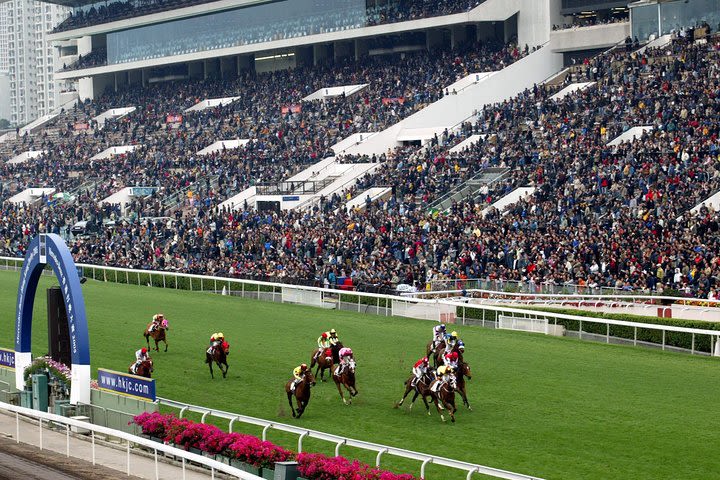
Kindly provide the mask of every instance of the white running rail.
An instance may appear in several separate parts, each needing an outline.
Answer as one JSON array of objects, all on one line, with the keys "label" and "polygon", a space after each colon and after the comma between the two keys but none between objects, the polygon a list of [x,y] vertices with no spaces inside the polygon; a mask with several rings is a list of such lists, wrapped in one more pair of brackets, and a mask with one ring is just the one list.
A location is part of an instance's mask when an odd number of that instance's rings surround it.
[{"label": "white running rail", "polygon": [[158,397],[158,404],[179,409],[179,418],[186,412],[202,413],[201,423],[205,423],[206,417],[211,416],[229,420],[229,431],[232,432],[233,426],[236,422],[250,424],[263,427],[262,440],[267,440],[267,432],[271,429],[298,435],[297,451],[302,452],[303,439],[308,438],[314,438],[335,444],[335,455],[338,457],[341,446],[347,446],[377,452],[376,461],[376,467],[380,466],[382,455],[387,454],[421,462],[420,478],[427,478],[425,474],[425,468],[430,463],[460,470],[467,471],[467,480],[471,479],[474,474],[480,474],[492,477],[513,480],[543,480],[538,477],[525,475],[494,468],[427,454],[369,442],[362,441],[291,425],[274,422],[258,418],[231,413],[183,403]]},{"label": "white running rail", "polygon": [[202,465],[211,470],[212,477],[217,472],[225,473],[244,480],[259,480],[263,478],[207,457],[199,455],[171,446],[148,439],[117,430],[74,419],[0,402],[0,411],[15,413],[16,423],[15,439],[17,443],[21,443],[20,432],[20,416],[36,419],[39,423],[39,435],[40,443],[42,447],[43,426],[51,423],[64,425],[66,434],[66,456],[70,458],[70,433],[71,427],[88,430],[91,432],[92,451],[92,464],[96,464],[95,451],[95,435],[98,434],[123,440],[127,446],[127,475],[130,475],[131,444],[140,445],[154,450],[155,469],[156,479],[158,475],[158,452],[167,453],[182,459],[183,478],[185,472],[186,462],[191,461]]}]

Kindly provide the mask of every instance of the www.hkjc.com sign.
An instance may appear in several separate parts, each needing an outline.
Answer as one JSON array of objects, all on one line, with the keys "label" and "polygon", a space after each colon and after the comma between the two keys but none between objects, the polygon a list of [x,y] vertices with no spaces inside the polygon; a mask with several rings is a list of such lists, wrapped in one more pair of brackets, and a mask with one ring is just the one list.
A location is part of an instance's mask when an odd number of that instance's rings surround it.
[{"label": "www.hkjc.com sign", "polygon": [[15,367],[15,352],[11,350],[0,348],[0,367],[12,368],[13,370]]},{"label": "www.hkjc.com sign", "polygon": [[102,390],[109,391],[136,398],[155,402],[156,398],[155,380],[133,375],[100,368],[98,371],[98,387]]}]

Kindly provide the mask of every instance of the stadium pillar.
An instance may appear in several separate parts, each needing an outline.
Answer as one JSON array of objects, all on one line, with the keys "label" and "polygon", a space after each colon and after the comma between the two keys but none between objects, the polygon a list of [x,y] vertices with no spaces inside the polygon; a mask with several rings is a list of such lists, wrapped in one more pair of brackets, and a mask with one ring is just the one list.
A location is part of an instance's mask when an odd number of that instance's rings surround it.
[{"label": "stadium pillar", "polygon": [[317,65],[324,62],[324,61],[332,56],[331,50],[332,46],[331,44],[317,44],[313,46],[314,65]]},{"label": "stadium pillar", "polygon": [[465,25],[453,25],[451,28],[451,47],[453,50],[467,41]]},{"label": "stadium pillar", "polygon": [[334,42],[334,56],[335,60],[344,58],[349,57],[353,54],[353,46],[351,42],[348,41],[344,42]]},{"label": "stadium pillar", "polygon": [[442,47],[443,39],[443,32],[438,29],[431,29],[426,32],[426,48],[429,52],[435,49],[435,48]]},{"label": "stadium pillar", "polygon": [[368,55],[369,49],[367,41],[362,39],[355,39],[355,59],[358,60]]}]

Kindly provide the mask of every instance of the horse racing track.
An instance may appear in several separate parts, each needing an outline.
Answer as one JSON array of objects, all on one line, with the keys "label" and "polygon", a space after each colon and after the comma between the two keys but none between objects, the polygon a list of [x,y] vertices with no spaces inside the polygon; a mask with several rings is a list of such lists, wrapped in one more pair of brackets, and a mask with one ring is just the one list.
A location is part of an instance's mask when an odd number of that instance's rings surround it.
[{"label": "horse racing track", "polygon": [[[472,367],[473,378],[467,385],[472,412],[458,402],[457,423],[443,424],[434,408],[428,417],[420,400],[413,409],[395,408],[413,363],[423,355],[433,324],[426,321],[375,316],[255,301],[203,293],[90,282],[84,285],[90,331],[93,377],[98,367],[124,371],[133,359],[133,352],[145,344],[143,331],[155,312],[163,312],[169,320],[168,351],[153,352],[158,393],[162,397],[292,424],[351,437],[444,456],[551,479],[662,478],[704,479],[717,476],[720,469],[716,448],[720,434],[720,420],[715,407],[720,395],[720,363],[714,359],[475,327],[457,327],[467,346],[465,359]],[[313,387],[310,404],[300,420],[291,418],[284,387],[295,366],[308,361],[318,334],[334,326],[342,342],[354,350],[357,362],[357,394],[351,406],[344,406],[332,380]],[[0,271],[0,346],[12,348],[17,274]],[[230,344],[228,378],[211,378],[204,358],[210,335],[221,330]],[[45,296],[39,293],[35,306],[34,355],[44,354],[47,341]],[[419,465],[405,460],[384,458],[393,469],[418,473]],[[459,474],[430,465],[429,478],[465,478]],[[310,439],[303,444],[307,449],[331,454],[334,446]],[[375,454],[344,448],[342,454],[373,463]],[[292,447],[294,439],[274,431],[269,440]],[[52,283],[44,278],[41,288]],[[249,426],[247,433],[259,434]]]}]

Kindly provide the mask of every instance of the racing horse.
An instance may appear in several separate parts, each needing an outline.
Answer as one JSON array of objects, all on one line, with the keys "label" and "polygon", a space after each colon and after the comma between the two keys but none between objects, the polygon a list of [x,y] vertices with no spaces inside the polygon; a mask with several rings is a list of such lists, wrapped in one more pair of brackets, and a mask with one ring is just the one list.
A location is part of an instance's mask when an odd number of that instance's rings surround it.
[{"label": "racing horse", "polygon": [[153,364],[152,360],[148,359],[141,362],[138,366],[135,372],[133,372],[133,367],[136,363],[134,361],[128,368],[128,373],[138,376],[147,378],[151,378],[151,375],[153,371]]},{"label": "racing horse", "polygon": [[438,355],[440,351],[446,349],[446,344],[444,340],[440,341],[434,350],[433,349],[434,339],[428,342],[426,349],[426,357],[433,359],[435,368],[443,364],[442,357]]},{"label": "racing horse", "polygon": [[151,327],[154,322],[150,322],[146,328],[143,335],[146,339],[147,345],[150,350],[149,338],[152,337],[156,344],[155,350],[159,352],[159,342],[165,342],[165,352],[167,352],[168,346],[166,335],[167,330],[169,330],[169,325],[167,319],[163,319],[161,323],[155,330],[151,331]]},{"label": "racing horse", "polygon": [[319,374],[320,381],[324,382],[324,376],[325,370],[330,370],[331,375],[333,370],[333,365],[339,364],[339,350],[344,347],[339,341],[337,344],[327,348],[319,355],[317,349],[314,349],[311,355],[310,370],[317,364],[315,374],[316,378]]},{"label": "racing horse", "polygon": [[455,422],[455,413],[457,409],[455,405],[455,392],[457,388],[457,381],[454,375],[447,381],[441,383],[436,392],[430,391],[432,400],[435,404],[442,421],[446,422],[443,411],[447,410],[451,418],[451,422]]},{"label": "racing horse", "polygon": [[[285,390],[287,395],[288,401],[292,411],[292,416],[295,418],[300,418],[307,406],[309,402],[311,391],[311,387],[316,385],[315,378],[310,371],[307,371],[303,377],[302,381],[295,388],[294,393],[291,389],[291,386],[294,380],[288,381],[285,386]],[[297,404],[297,410],[293,407],[292,398],[294,394]]]},{"label": "racing horse", "polygon": [[412,390],[416,391],[409,406],[410,411],[419,395],[422,399],[426,408],[427,414],[430,415],[430,407],[427,401],[427,398],[432,396],[430,390],[430,386],[435,378],[432,372],[427,372],[413,385],[415,379],[415,375],[410,376],[405,383],[405,391],[403,397],[396,405],[397,408],[403,405],[405,399]]},{"label": "racing horse", "polygon": [[351,358],[348,363],[344,368],[341,374],[338,375],[339,370],[342,368],[342,364],[335,367],[333,371],[332,377],[336,385],[342,400],[345,405],[348,405],[352,403],[352,399],[350,397],[346,400],[343,393],[342,386],[346,388],[351,397],[356,396],[358,392],[355,386],[355,372],[356,364],[355,360]]},{"label": "racing horse", "polygon": [[[433,358],[436,365],[443,365],[444,363],[443,358],[446,352],[446,345],[443,341],[442,347],[438,346],[438,347]],[[458,353],[458,364],[463,363],[463,354],[460,350],[456,345],[451,351]]]},{"label": "racing horse", "polygon": [[211,378],[214,379],[214,375],[212,365],[214,361],[220,370],[225,379],[228,370],[227,357],[229,353],[229,346],[227,342],[223,342],[219,347],[219,348],[213,345],[206,350],[206,358],[205,363],[207,363],[209,367]]},{"label": "racing horse", "polygon": [[462,362],[458,363],[457,378],[457,391],[463,399],[463,403],[469,410],[473,410],[467,399],[465,377],[467,380],[471,380],[472,376],[469,364]]}]

